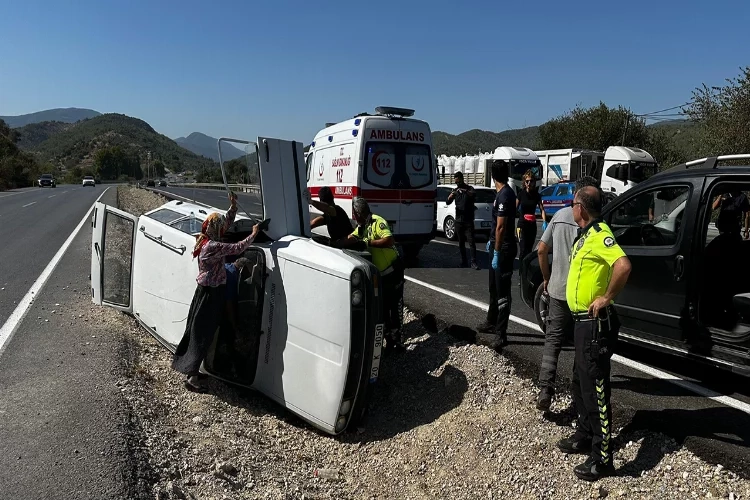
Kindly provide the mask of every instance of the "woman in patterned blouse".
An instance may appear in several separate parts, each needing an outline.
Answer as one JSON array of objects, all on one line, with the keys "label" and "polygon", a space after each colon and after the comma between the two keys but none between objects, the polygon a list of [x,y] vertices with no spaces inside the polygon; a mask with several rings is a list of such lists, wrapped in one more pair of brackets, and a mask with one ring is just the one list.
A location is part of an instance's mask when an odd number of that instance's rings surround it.
[{"label": "woman in patterned blouse", "polygon": [[220,241],[224,233],[234,221],[237,211],[236,194],[229,192],[230,207],[225,216],[215,212],[207,217],[202,226],[201,233],[197,238],[192,257],[198,258],[199,273],[196,279],[197,287],[191,304],[183,337],[178,346],[173,359],[172,368],[187,375],[185,385],[188,390],[205,393],[205,388],[198,383],[199,368],[206,355],[220,324],[225,305],[225,286],[226,280],[225,257],[242,254],[253,242],[259,231],[259,225],[255,225],[251,234],[242,241],[235,243],[224,243]]}]

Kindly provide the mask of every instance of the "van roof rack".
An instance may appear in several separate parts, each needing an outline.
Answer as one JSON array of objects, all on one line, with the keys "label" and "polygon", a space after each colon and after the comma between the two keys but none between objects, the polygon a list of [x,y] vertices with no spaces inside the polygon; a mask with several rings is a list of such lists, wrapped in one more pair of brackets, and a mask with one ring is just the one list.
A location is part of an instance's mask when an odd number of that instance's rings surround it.
[{"label": "van roof rack", "polygon": [[409,117],[413,116],[415,111],[413,109],[393,107],[383,106],[379,106],[375,108],[376,113],[380,115],[392,116]]},{"label": "van roof rack", "polygon": [[734,160],[750,160],[750,154],[735,154],[731,155],[724,155],[702,158],[684,163],[684,166],[688,168],[693,167],[708,169],[713,169],[717,168],[719,162]]}]

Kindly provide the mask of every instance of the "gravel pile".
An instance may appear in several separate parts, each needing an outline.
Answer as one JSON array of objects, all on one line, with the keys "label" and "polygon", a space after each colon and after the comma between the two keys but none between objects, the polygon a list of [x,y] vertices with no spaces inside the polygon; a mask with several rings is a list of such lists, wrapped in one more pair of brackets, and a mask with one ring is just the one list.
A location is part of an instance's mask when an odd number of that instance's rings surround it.
[{"label": "gravel pile", "polygon": [[[155,498],[239,499],[244,498],[399,498],[694,498],[750,498],[750,482],[718,466],[705,463],[666,436],[641,431],[615,437],[617,476],[591,484],[577,480],[571,470],[584,457],[563,455],[554,443],[573,432],[571,398],[555,398],[551,419],[546,419],[533,407],[537,390],[531,381],[519,377],[510,362],[489,349],[454,339],[443,329],[436,334],[426,333],[415,314],[405,311],[407,350],[384,358],[367,425],[337,438],[319,433],[260,394],[209,379],[209,394],[192,394],[182,387],[182,376],[170,369],[171,355],[130,318],[119,320],[131,343],[132,368],[119,386],[140,419],[152,467],[158,477],[153,487]],[[139,190],[120,188],[121,206],[140,212],[156,207],[130,194]]]}]

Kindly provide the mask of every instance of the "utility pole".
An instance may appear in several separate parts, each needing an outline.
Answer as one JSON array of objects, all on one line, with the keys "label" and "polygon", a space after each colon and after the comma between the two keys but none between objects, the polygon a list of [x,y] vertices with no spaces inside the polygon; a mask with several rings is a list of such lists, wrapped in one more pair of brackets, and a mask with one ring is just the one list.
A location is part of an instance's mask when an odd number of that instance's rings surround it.
[{"label": "utility pole", "polygon": [[626,122],[625,126],[621,143],[621,146],[624,146],[625,144],[626,135],[629,127],[630,116],[630,112],[628,111],[626,118]]},{"label": "utility pole", "polygon": [[147,153],[147,180],[149,180],[151,179],[150,174],[150,165],[151,153],[149,150]]}]

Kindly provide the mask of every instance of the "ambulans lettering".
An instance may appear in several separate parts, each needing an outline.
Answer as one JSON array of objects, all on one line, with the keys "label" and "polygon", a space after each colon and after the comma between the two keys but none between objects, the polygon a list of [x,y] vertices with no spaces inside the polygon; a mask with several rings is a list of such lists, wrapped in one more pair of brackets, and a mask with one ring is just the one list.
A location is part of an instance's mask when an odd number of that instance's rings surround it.
[{"label": "ambulans lettering", "polygon": [[370,139],[396,141],[419,142],[425,142],[425,134],[422,132],[417,132],[397,130],[371,130]]},{"label": "ambulans lettering", "polygon": [[332,168],[342,167],[349,166],[351,162],[351,157],[341,157],[337,158],[332,159]]},{"label": "ambulans lettering", "polygon": [[334,192],[335,196],[352,196],[352,186],[346,186],[344,187],[340,186],[336,186]]}]

